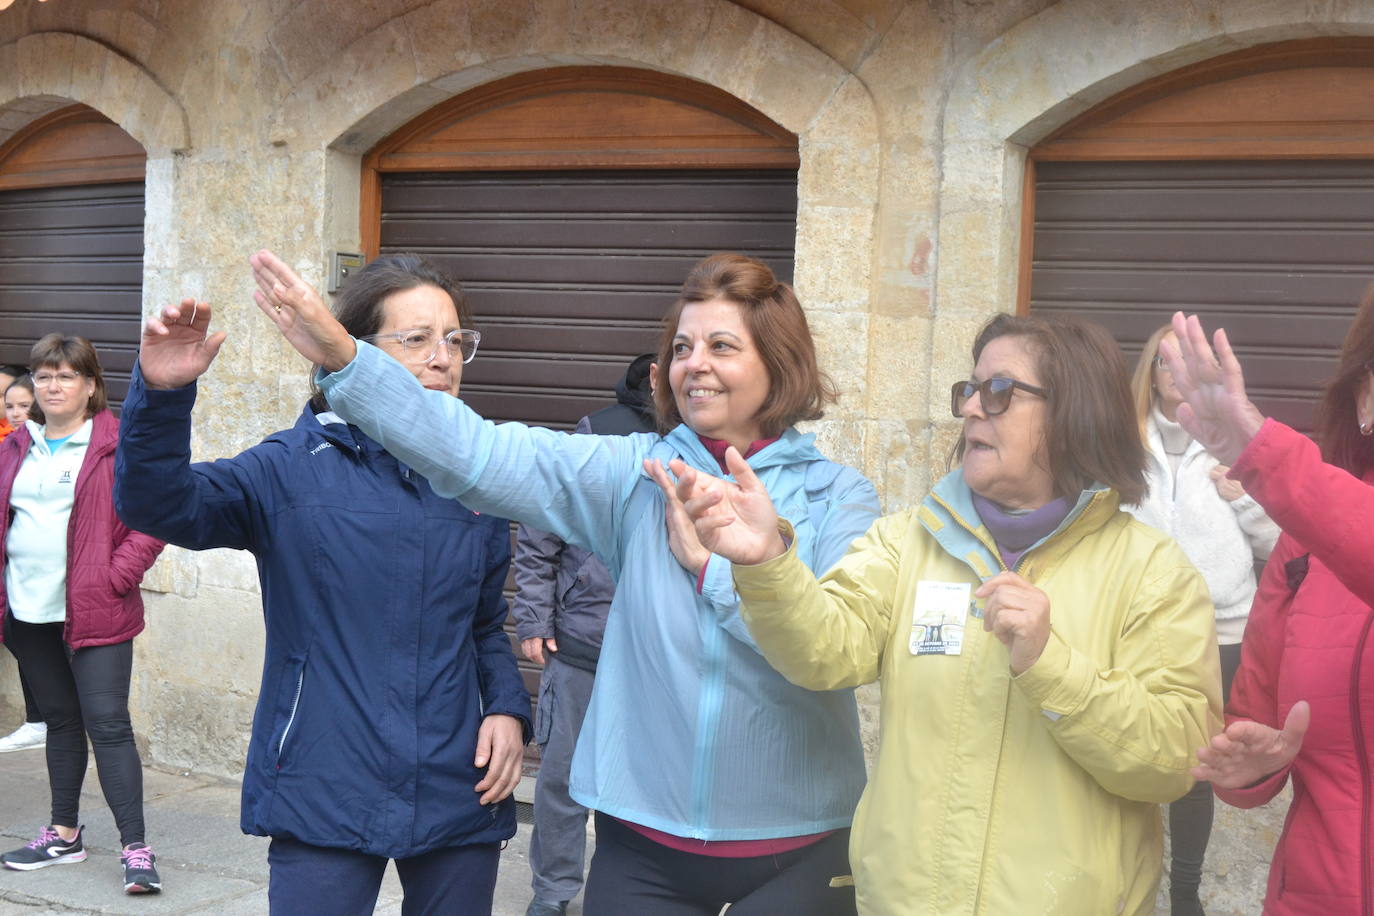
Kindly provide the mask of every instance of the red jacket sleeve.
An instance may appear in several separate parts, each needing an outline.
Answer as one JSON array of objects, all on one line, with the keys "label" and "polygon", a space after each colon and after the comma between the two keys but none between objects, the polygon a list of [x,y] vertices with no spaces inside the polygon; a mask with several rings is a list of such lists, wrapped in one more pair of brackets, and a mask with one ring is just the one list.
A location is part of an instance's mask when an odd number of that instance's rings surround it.
[{"label": "red jacket sleeve", "polygon": [[151,567],[166,544],[150,536],[127,528],[117,521],[115,525],[114,546],[110,560],[110,570],[111,582],[117,594],[123,596],[138,586],[147,570]]},{"label": "red jacket sleeve", "polygon": [[1334,573],[1348,589],[1366,603],[1374,604],[1374,542],[1374,486],[1335,466],[1323,462],[1317,445],[1301,434],[1269,418],[1233,466],[1229,475],[1239,480],[1283,532],[1300,543]]}]

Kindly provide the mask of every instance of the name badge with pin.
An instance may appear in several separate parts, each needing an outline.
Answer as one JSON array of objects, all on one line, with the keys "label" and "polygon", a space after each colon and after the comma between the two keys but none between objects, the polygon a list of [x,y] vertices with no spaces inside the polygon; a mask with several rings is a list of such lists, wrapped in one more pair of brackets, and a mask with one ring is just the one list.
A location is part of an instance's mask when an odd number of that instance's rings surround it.
[{"label": "name badge with pin", "polygon": [[970,605],[971,584],[967,583],[956,583],[921,580],[917,586],[909,648],[912,655],[961,655],[965,623]]}]

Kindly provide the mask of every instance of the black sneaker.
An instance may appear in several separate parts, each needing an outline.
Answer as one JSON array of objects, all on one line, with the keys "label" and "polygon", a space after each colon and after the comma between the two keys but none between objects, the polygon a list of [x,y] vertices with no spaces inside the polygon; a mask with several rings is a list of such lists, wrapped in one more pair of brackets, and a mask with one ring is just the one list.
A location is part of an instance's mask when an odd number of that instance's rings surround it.
[{"label": "black sneaker", "polygon": [[32,870],[58,864],[73,864],[84,860],[88,857],[81,836],[81,830],[79,826],[76,837],[69,841],[63,840],[52,826],[45,826],[35,840],[24,847],[4,854],[0,859],[5,867],[17,870]]},{"label": "black sneaker", "polygon": [[156,858],[150,847],[142,843],[133,843],[123,850],[120,857],[123,867],[125,892],[129,894],[152,893],[160,892],[161,888],[160,878],[154,864]]}]

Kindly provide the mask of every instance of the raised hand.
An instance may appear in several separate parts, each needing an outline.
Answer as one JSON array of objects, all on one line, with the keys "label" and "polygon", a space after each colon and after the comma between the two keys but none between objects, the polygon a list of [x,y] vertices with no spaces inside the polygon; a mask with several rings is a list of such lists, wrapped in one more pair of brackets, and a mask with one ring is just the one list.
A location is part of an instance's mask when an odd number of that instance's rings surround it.
[{"label": "raised hand", "polygon": [[699,540],[707,550],[740,565],[755,565],[782,555],[787,550],[778,528],[778,516],[765,488],[737,450],[731,446],[726,452],[726,465],[737,482],[732,483],[689,467],[677,458],[668,465],[677,478],[676,496],[693,522]]},{"label": "raised hand", "polygon": [[666,507],[666,526],[670,549],[682,567],[693,575],[698,575],[709,559],[710,553],[702,544],[697,534],[694,524],[677,492],[676,485],[669,477],[661,462],[657,459],[644,459],[644,469],[659,486],[665,497]]},{"label": "raised hand", "polygon": [[1299,701],[1290,709],[1281,731],[1250,720],[1233,721],[1223,732],[1212,738],[1209,746],[1198,750],[1199,765],[1191,770],[1194,777],[1224,788],[1241,788],[1255,784],[1286,768],[1297,756],[1310,723],[1310,707],[1306,701]]},{"label": "raised hand", "polygon": [[254,294],[255,303],[274,323],[291,345],[306,358],[330,371],[337,371],[350,363],[356,354],[356,343],[332,314],[318,293],[293,270],[270,251],[263,249],[250,257],[254,278],[259,288]]},{"label": "raised hand", "polygon": [[1231,348],[1224,329],[1218,329],[1214,335],[1215,353],[1209,344],[1197,316],[1184,317],[1182,312],[1176,312],[1172,320],[1177,343],[1166,338],[1160,342],[1160,351],[1164,356],[1177,386],[1186,401],[1179,407],[1178,418],[1184,429],[1224,465],[1232,465],[1264,423],[1264,418],[1248,398],[1240,365]]},{"label": "raised hand", "polygon": [[148,318],[142,332],[139,355],[140,370],[146,384],[153,389],[167,389],[185,387],[204,373],[214,359],[227,335],[224,331],[207,335],[212,310],[208,303],[186,298],[178,304],[166,306],[158,313]]},{"label": "raised hand", "polygon": [[1014,572],[1004,571],[983,583],[975,592],[975,597],[986,599],[983,622],[984,629],[993,633],[1009,650],[1009,666],[1014,675],[1021,675],[1038,660],[1048,642],[1050,631],[1050,601],[1045,593]]}]

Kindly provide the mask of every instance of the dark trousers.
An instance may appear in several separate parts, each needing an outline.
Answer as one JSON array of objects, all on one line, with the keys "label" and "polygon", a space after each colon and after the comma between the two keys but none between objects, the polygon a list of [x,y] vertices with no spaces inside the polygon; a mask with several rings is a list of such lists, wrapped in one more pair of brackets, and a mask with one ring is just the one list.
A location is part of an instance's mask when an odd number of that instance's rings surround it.
[{"label": "dark trousers", "polygon": [[[284,837],[273,837],[269,847],[269,906],[272,916],[318,913],[334,916],[371,916],[389,858],[347,850],[315,846]],[[441,849],[395,862],[404,893],[402,916],[491,916],[500,844],[490,843]]]},{"label": "dark trousers", "polygon": [[[1183,797],[1170,804],[1169,815],[1171,851],[1170,876],[1171,897],[1179,898],[1195,897],[1200,886],[1205,853],[1209,842],[1214,812],[1214,795],[1210,783],[1200,781]],[[1220,645],[1224,703],[1228,702],[1232,683],[1240,662],[1241,645]]]},{"label": "dark trousers", "polygon": [[548,903],[570,901],[582,888],[585,852],[587,810],[571,799],[569,786],[571,759],[590,699],[595,674],[563,662],[555,655],[549,659],[542,674],[534,738],[541,748],[541,763],[534,796],[534,824],[531,834],[529,852],[534,897]]},{"label": "dark trousers", "polygon": [[[18,666],[18,659],[15,655],[17,672],[19,677],[25,708],[25,723],[39,723],[43,722],[42,716],[24,673],[22,666]],[[13,656],[14,649],[6,644]]]},{"label": "dark trousers", "polygon": [[785,854],[742,858],[711,857],[669,849],[633,831],[616,820],[599,812],[595,813],[596,843],[583,902],[585,916],[716,916],[725,903],[730,903],[729,916],[844,916],[856,913],[854,887],[830,887],[831,879],[851,874],[848,858],[849,829],[840,830],[818,843]]},{"label": "dark trousers", "polygon": [[80,793],[88,763],[87,736],[94,750],[99,781],[120,833],[121,846],[144,841],[143,778],[128,708],[133,651],[132,641],[71,651],[63,644],[63,624],[27,624],[7,614],[6,637],[33,691],[47,729],[46,759],[52,799],[52,824],[78,827]]}]

